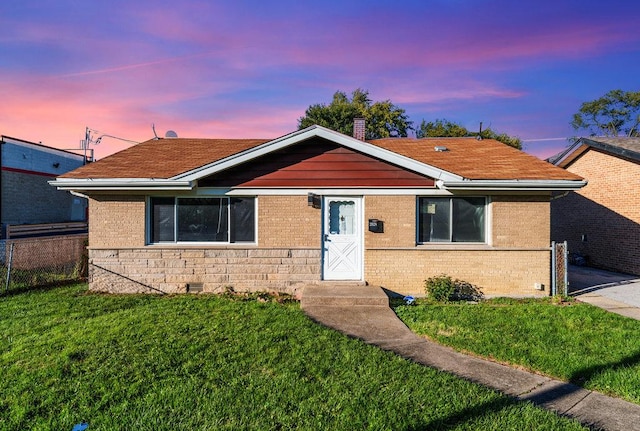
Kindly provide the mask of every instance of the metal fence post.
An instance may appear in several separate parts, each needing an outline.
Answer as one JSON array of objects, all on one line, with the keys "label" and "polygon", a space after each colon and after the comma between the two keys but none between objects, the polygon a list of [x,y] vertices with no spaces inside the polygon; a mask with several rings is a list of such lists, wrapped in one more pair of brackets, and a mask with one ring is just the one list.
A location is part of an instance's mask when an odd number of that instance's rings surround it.
[{"label": "metal fence post", "polygon": [[568,244],[566,240],[565,240],[563,244],[563,248],[564,278],[564,296],[567,297],[568,295]]},{"label": "metal fence post", "polygon": [[13,252],[15,243],[11,242],[10,250],[7,269],[7,273],[5,289],[5,293],[8,293],[9,285],[10,285],[11,271],[12,262],[13,256]]},{"label": "metal fence post", "polygon": [[551,248],[551,265],[552,269],[551,276],[551,295],[554,296],[557,294],[557,268],[556,259],[557,261],[555,241],[552,241]]}]

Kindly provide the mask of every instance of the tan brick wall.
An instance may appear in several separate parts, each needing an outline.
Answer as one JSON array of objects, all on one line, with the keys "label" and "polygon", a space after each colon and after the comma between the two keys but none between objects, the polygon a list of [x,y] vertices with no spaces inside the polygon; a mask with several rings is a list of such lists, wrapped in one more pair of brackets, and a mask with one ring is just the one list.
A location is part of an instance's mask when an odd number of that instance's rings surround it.
[{"label": "tan brick wall", "polygon": [[[476,285],[486,296],[537,296],[549,294],[550,272],[550,251],[478,250],[435,250],[416,249],[412,250],[367,250],[365,272],[366,281],[373,285],[380,285],[389,290],[403,294],[425,295],[424,280],[430,277],[445,274]],[[533,289],[536,282],[544,285],[544,291]]]},{"label": "tan brick wall", "polygon": [[133,247],[145,245],[145,196],[92,196],[89,202],[89,247]]},{"label": "tan brick wall", "polygon": [[[640,275],[640,202],[638,190],[640,183],[640,164],[590,149],[566,169],[589,180],[587,186],[566,196],[554,200],[552,204],[553,224],[552,238],[557,241],[567,240],[570,252],[576,252],[586,255],[588,264],[608,269]],[[584,234],[586,241],[581,240]]]},{"label": "tan brick wall", "polygon": [[308,249],[204,248],[164,248],[156,246],[140,248],[89,249],[89,285],[92,290],[115,293],[185,293],[189,284],[203,284],[203,292],[223,292],[228,286],[238,291],[276,291],[294,294],[305,284],[316,283],[320,280],[320,249]]},{"label": "tan brick wall", "polygon": [[[366,218],[379,218],[385,221],[385,234],[376,234],[367,232],[365,236],[365,280],[371,284],[377,284],[402,294],[424,294],[424,280],[432,276],[446,274],[479,286],[486,295],[534,296],[539,295],[548,295],[550,279],[550,219],[549,196],[492,196],[488,217],[491,222],[492,246],[482,244],[476,245],[432,244],[415,247],[415,222],[416,214],[415,196],[367,196],[366,201]],[[546,289],[542,291],[534,289],[535,283],[543,284]]]},{"label": "tan brick wall", "polygon": [[492,213],[493,247],[548,247],[550,243],[550,209],[549,196],[492,196]]},{"label": "tan brick wall", "polygon": [[307,196],[258,196],[258,241],[259,247],[283,247],[320,248],[322,214],[320,209],[315,209],[307,204]]},{"label": "tan brick wall", "polygon": [[[416,196],[366,196],[364,200],[365,214],[364,220],[365,242],[365,248],[378,247],[413,247],[416,243]],[[384,222],[384,233],[374,233],[368,231],[368,219],[378,219]]]},{"label": "tan brick wall", "polygon": [[[258,196],[257,207],[259,221],[257,246],[145,246],[145,197],[93,197],[90,204],[90,281],[92,289],[104,291],[144,291],[181,292],[188,283],[203,283],[205,291],[217,291],[229,285],[239,290],[275,290],[293,292],[305,283],[319,282],[321,275],[321,210],[308,206],[306,196]],[[415,246],[416,201],[414,196],[366,196],[364,200],[365,280],[405,294],[423,294],[423,281],[428,277],[444,273],[477,285],[488,295],[504,295],[527,296],[546,293],[534,290],[534,282],[549,285],[549,205],[547,197],[493,197],[491,207],[493,247],[484,244],[468,246],[450,245]],[[367,221],[370,217],[385,221],[384,233],[376,234],[368,231]]]}]

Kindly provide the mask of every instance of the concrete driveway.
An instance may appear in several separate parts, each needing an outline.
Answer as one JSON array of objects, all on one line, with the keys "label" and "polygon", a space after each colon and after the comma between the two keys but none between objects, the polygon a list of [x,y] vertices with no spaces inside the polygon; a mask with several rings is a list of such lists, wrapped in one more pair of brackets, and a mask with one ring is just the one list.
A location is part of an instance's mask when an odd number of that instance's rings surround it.
[{"label": "concrete driveway", "polygon": [[622,315],[640,320],[640,277],[633,275],[618,273],[582,266],[570,265],[568,273],[569,287],[569,294],[577,299]]}]

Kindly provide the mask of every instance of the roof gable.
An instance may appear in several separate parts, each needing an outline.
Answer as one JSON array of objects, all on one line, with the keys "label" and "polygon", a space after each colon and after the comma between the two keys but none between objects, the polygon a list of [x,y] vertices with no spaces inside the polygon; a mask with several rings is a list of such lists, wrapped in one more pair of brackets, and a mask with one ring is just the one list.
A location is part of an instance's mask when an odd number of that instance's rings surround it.
[{"label": "roof gable", "polygon": [[197,180],[199,187],[232,188],[264,188],[275,187],[282,188],[311,187],[315,188],[330,187],[435,187],[434,178],[427,177],[321,138],[313,138],[300,143],[262,156],[251,161]]}]

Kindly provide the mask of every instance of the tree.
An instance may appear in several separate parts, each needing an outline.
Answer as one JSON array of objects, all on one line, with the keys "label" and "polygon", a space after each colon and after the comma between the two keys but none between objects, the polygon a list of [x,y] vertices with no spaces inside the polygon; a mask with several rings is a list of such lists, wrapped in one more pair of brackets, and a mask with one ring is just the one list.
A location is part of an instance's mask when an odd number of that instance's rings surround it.
[{"label": "tree", "polygon": [[423,119],[419,127],[416,131],[416,138],[437,137],[463,137],[470,136],[469,131],[464,127],[458,124],[449,121],[445,119],[436,119],[435,121],[427,122]]},{"label": "tree", "polygon": [[522,149],[522,142],[520,138],[510,136],[504,133],[498,133],[489,128],[485,129],[480,132],[471,132],[463,126],[445,119],[439,119],[429,122],[423,120],[416,132],[416,137],[420,138],[431,137],[477,137],[479,133],[483,139],[494,139],[518,149]]},{"label": "tree", "polygon": [[640,136],[640,92],[624,91],[618,89],[610,91],[603,96],[595,100],[583,103],[578,111],[573,117],[571,124],[576,130],[582,129],[587,130],[590,135],[618,136],[621,134],[631,137],[636,137]]},{"label": "tree", "polygon": [[389,100],[372,103],[367,90],[357,89],[352,93],[351,100],[344,92],[338,91],[334,93],[332,102],[328,105],[322,104],[315,104],[308,107],[303,117],[298,119],[298,128],[303,129],[315,124],[326,127],[344,134],[353,135],[353,118],[365,118],[365,139],[374,139],[392,137],[406,137],[413,124],[408,118],[404,109],[399,108]]}]

